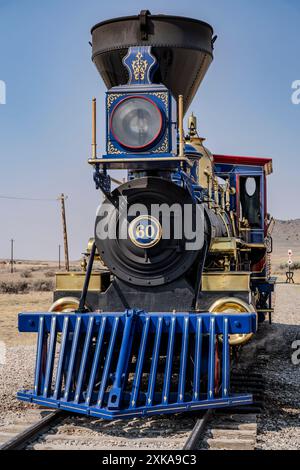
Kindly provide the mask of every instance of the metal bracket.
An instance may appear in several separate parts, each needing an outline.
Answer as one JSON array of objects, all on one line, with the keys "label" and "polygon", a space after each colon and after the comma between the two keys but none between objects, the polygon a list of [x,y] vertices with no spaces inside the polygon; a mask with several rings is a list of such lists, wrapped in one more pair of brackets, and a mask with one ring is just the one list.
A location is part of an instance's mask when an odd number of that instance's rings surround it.
[{"label": "metal bracket", "polygon": [[96,246],[95,241],[94,241],[91,249],[88,266],[86,273],[84,284],[80,299],[78,311],[80,313],[85,313],[86,311],[85,305],[87,296],[90,279],[92,272],[93,265],[95,257],[96,250]]},{"label": "metal bracket", "polygon": [[140,25],[141,40],[148,40],[148,15],[150,15],[151,14],[149,10],[141,10],[139,17]]},{"label": "metal bracket", "polygon": [[112,192],[111,191],[111,179],[107,172],[106,168],[103,168],[103,171],[100,171],[100,165],[96,163],[94,172],[93,177],[95,183],[96,189],[100,189],[104,194]]}]

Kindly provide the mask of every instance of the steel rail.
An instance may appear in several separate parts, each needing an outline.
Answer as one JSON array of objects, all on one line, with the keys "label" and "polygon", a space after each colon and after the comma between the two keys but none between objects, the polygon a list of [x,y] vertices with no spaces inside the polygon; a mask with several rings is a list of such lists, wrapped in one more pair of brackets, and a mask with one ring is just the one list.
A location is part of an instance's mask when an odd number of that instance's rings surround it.
[{"label": "steel rail", "polygon": [[183,450],[196,450],[198,446],[200,441],[204,434],[207,426],[207,424],[211,417],[213,413],[214,412],[210,409],[205,412],[205,414],[201,417],[203,418],[198,419],[195,425],[188,438],[183,447]]}]

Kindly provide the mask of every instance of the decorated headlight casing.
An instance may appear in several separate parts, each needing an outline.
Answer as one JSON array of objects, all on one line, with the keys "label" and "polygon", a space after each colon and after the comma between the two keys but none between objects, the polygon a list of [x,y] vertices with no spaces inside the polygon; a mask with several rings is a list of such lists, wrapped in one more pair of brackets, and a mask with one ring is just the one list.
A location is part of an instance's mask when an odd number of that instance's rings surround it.
[{"label": "decorated headlight casing", "polygon": [[120,146],[126,149],[133,150],[142,150],[146,148],[151,148],[159,138],[163,130],[165,119],[161,110],[154,100],[148,97],[136,95],[127,97],[118,102],[114,108],[110,118],[110,129],[113,136]]},{"label": "decorated headlight casing", "polygon": [[145,157],[168,157],[177,155],[177,106],[176,101],[169,91],[164,85],[152,83],[152,77],[156,67],[156,59],[152,54],[149,47],[131,47],[123,62],[129,73],[129,84],[112,88],[107,92],[106,99],[107,145],[106,144],[107,157],[126,158],[143,155]]}]

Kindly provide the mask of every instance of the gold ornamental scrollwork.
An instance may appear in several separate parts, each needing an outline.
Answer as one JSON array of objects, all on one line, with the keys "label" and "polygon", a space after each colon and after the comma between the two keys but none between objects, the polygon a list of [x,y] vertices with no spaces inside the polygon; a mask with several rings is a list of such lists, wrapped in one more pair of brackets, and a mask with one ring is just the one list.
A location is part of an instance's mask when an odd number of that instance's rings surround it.
[{"label": "gold ornamental scrollwork", "polygon": [[148,61],[144,59],[143,58],[143,54],[139,51],[136,56],[136,59],[132,61],[132,68],[134,75],[134,77],[136,81],[140,80],[144,80],[146,71],[148,67]]},{"label": "gold ornamental scrollwork", "polygon": [[163,142],[162,143],[157,149],[152,152],[154,153],[167,153],[169,150],[169,140],[167,135],[166,135]]},{"label": "gold ornamental scrollwork", "polygon": [[122,152],[115,147],[110,140],[108,143],[108,153],[111,154],[121,154]]},{"label": "gold ornamental scrollwork", "polygon": [[109,94],[107,97],[107,108],[109,111],[111,107],[115,100],[121,96],[120,94]]},{"label": "gold ornamental scrollwork", "polygon": [[160,99],[164,104],[167,109],[168,105],[168,93],[160,92],[152,92],[154,93],[149,93],[152,95]]}]

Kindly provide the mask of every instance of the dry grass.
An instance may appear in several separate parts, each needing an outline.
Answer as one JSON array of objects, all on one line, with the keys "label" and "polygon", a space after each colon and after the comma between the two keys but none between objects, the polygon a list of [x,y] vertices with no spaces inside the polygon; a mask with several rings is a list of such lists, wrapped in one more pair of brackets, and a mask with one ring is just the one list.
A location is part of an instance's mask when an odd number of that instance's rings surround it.
[{"label": "dry grass", "polygon": [[[51,292],[54,288],[54,284],[55,274],[58,270],[57,264],[53,262],[35,261],[19,261],[14,264],[14,273],[10,273],[10,266],[3,261],[0,261],[0,294],[22,294],[36,291],[37,292]],[[71,270],[78,270],[78,263],[71,266]]]},{"label": "dry grass", "polygon": [[49,308],[52,302],[52,293],[48,292],[35,293],[31,292],[26,294],[0,294],[0,340],[5,342],[7,346],[22,344],[32,344],[36,342],[36,334],[23,334],[18,332],[18,314],[22,312],[37,312],[48,311]]},{"label": "dry grass", "polygon": [[[14,273],[10,274],[10,266],[0,260],[0,341],[4,341],[8,346],[20,344],[31,344],[36,341],[36,334],[20,334],[17,327],[18,319],[18,313],[23,312],[44,312],[48,310],[52,303],[55,272],[58,271],[56,263],[50,262],[34,262],[36,261],[17,262],[14,266]],[[73,269],[78,269],[78,264],[71,267]]]}]

